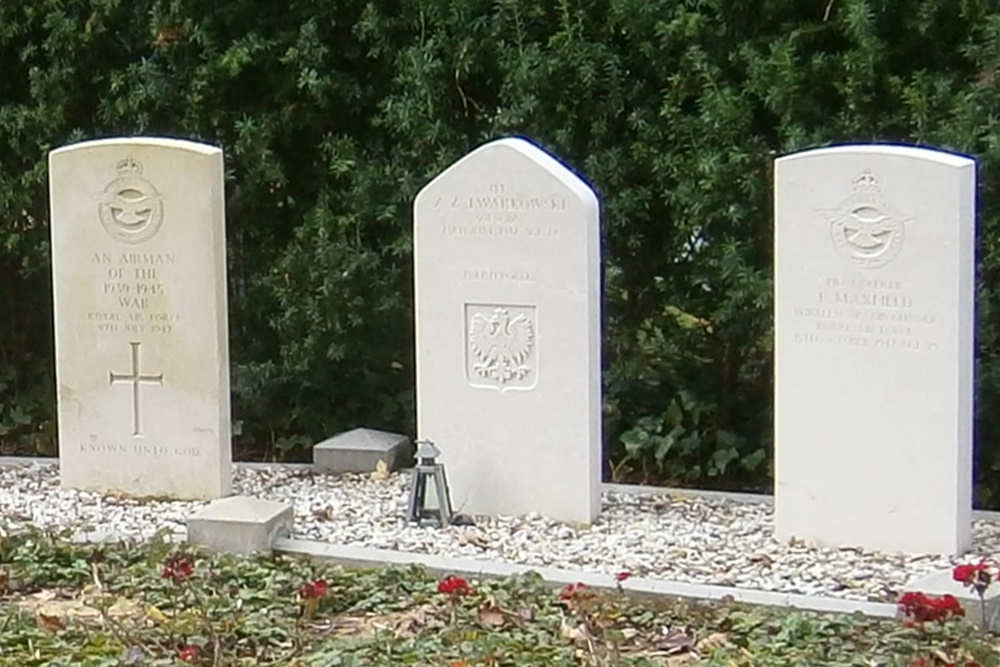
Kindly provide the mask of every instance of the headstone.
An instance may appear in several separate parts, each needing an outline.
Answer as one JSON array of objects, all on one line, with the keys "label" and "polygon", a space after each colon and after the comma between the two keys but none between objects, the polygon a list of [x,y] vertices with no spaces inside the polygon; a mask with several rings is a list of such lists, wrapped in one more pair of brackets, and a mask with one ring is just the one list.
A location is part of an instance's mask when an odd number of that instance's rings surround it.
[{"label": "headstone", "polygon": [[443,452],[440,460],[446,467],[455,511],[466,514],[513,515],[532,513],[558,520],[588,523],[599,514],[601,461],[600,268],[599,203],[592,189],[553,157],[525,139],[504,138],[479,147],[449,167],[419,193],[414,209],[418,437],[432,441]]},{"label": "headstone", "polygon": [[63,487],[185,499],[214,498],[230,493],[231,454],[223,170],[223,155],[217,147],[173,139],[130,138],[92,141],[63,147],[50,153],[52,265],[54,289],[60,477]]},{"label": "headstone", "polygon": [[806,151],[777,159],[775,172],[775,536],[783,541],[794,537],[812,543],[896,552],[954,554],[970,545],[973,395],[975,161],[955,154],[906,146],[852,145]]},{"label": "headstone", "polygon": [[395,470],[411,450],[410,441],[406,435],[365,428],[356,428],[325,440],[313,446],[313,460],[315,469],[322,472],[355,473],[374,472],[380,462],[385,465],[387,471]]}]

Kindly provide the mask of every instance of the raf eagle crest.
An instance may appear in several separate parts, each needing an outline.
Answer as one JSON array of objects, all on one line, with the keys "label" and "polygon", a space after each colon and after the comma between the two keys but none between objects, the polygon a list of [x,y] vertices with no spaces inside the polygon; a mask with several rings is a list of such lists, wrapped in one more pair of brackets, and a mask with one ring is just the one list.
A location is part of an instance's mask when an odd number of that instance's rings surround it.
[{"label": "raf eagle crest", "polygon": [[524,314],[512,315],[506,307],[495,307],[491,313],[475,312],[468,321],[468,343],[472,358],[471,370],[481,378],[500,388],[509,383],[523,380],[532,372],[532,366],[528,363],[535,344],[535,334],[533,322]]},{"label": "raf eagle crest", "polygon": [[142,177],[142,165],[129,156],[116,164],[118,177],[110,182],[101,193],[97,194],[99,219],[106,232],[113,238],[124,243],[135,244],[143,243],[156,235],[163,221],[163,201],[165,197],[148,181]]}]

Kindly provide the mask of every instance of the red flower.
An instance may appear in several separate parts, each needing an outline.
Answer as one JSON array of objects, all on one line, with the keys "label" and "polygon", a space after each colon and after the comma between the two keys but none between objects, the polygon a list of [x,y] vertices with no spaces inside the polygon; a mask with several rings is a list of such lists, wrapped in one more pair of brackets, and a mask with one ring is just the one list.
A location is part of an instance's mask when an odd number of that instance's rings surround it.
[{"label": "red flower", "polygon": [[984,557],[978,564],[963,564],[955,566],[953,570],[953,579],[961,583],[965,586],[973,589],[981,596],[985,593],[986,589],[992,584],[993,576],[989,566]]},{"label": "red flower", "polygon": [[616,573],[615,578],[616,582],[621,582],[626,580],[633,576],[631,572],[625,571]]},{"label": "red flower", "polygon": [[957,598],[951,595],[945,595],[938,597],[929,596],[919,592],[906,592],[899,600],[899,604],[905,616],[911,621],[919,623],[944,620],[951,616],[964,616],[964,610]]},{"label": "red flower", "polygon": [[186,645],[178,651],[178,658],[183,662],[191,662],[195,660],[199,654],[200,648],[196,645]]},{"label": "red flower", "polygon": [[173,554],[166,562],[161,572],[161,577],[172,580],[176,585],[194,575],[194,566],[186,554]]},{"label": "red flower", "polygon": [[318,599],[326,596],[329,588],[327,582],[324,580],[320,579],[312,582],[304,584],[299,588],[298,593],[299,597],[303,599]]},{"label": "red flower", "polygon": [[439,593],[449,595],[465,595],[473,593],[472,588],[464,578],[453,575],[449,575],[439,582],[437,589]]},{"label": "red flower", "polygon": [[589,587],[583,583],[567,584],[562,590],[560,594],[560,599],[565,600],[574,599],[582,596],[586,596],[590,594]]},{"label": "red flower", "polygon": [[988,572],[988,566],[984,558],[977,564],[963,564],[955,566],[953,570],[953,579],[966,585],[971,585],[981,572]]}]

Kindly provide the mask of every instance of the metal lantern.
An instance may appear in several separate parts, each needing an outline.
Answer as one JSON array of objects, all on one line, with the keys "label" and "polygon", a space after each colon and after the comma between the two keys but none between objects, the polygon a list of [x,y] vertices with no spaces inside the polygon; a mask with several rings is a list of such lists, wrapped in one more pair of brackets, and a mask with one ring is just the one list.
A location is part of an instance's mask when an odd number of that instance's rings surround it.
[{"label": "metal lantern", "polygon": [[[416,441],[417,449],[417,463],[412,473],[407,516],[408,521],[423,526],[443,526],[451,524],[454,519],[444,467],[434,459],[442,453],[429,441]],[[432,484],[434,488],[429,494],[428,483]]]}]

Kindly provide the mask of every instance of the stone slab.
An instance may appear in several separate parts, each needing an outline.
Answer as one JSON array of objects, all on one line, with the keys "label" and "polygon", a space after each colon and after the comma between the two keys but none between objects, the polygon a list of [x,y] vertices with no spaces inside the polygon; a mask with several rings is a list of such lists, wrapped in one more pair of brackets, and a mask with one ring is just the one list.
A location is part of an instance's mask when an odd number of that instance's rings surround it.
[{"label": "stone slab", "polygon": [[290,536],[293,523],[293,507],[288,504],[242,496],[234,496],[216,501],[193,515],[187,520],[188,541],[214,551],[244,555],[270,551],[276,538]]},{"label": "stone slab", "polygon": [[959,554],[970,546],[972,487],[974,275],[976,162],[964,156],[909,146],[851,145],[807,151],[777,159],[775,172],[775,535],[783,541],[794,537],[815,544],[917,554]]},{"label": "stone slab", "polygon": [[384,462],[390,471],[396,469],[407,457],[411,450],[410,440],[407,435],[365,428],[358,428],[336,435],[313,446],[313,459],[316,470],[323,472],[363,473],[374,471],[379,461]]},{"label": "stone slab", "polygon": [[1000,631],[1000,585],[995,584],[985,591],[985,618],[984,607],[976,593],[953,579],[952,569],[938,571],[926,576],[913,579],[905,585],[904,592],[918,592],[935,596],[952,595],[960,601],[965,611],[966,619],[978,626],[995,633]]},{"label": "stone slab", "polygon": [[149,137],[99,140],[74,144],[52,151],[49,157],[60,476],[63,487],[182,499],[210,499],[228,494],[231,482],[231,454],[223,158],[219,148],[187,141]]},{"label": "stone slab", "polygon": [[[351,567],[419,566],[438,576],[453,574],[470,578],[493,578],[515,576],[533,572],[538,574],[550,585],[555,588],[579,582],[594,588],[616,589],[614,575],[591,572],[514,564],[497,561],[445,557],[434,555],[364,547],[348,546],[304,540],[277,538],[273,548],[279,553],[299,555]],[[711,601],[731,600],[746,604],[777,607],[791,607],[814,611],[846,614],[861,613],[869,616],[889,618],[895,617],[897,608],[892,604],[792,594],[719,586],[667,581],[634,576],[622,583],[624,592],[637,597],[664,598],[682,598]]]},{"label": "stone slab", "polygon": [[456,162],[421,190],[414,203],[414,256],[418,438],[431,441],[443,452],[440,460],[446,467],[456,513],[506,515],[535,513],[558,520],[589,524],[600,509],[601,443],[600,248],[598,199],[591,187],[552,156],[526,139],[506,138],[484,144]]}]

